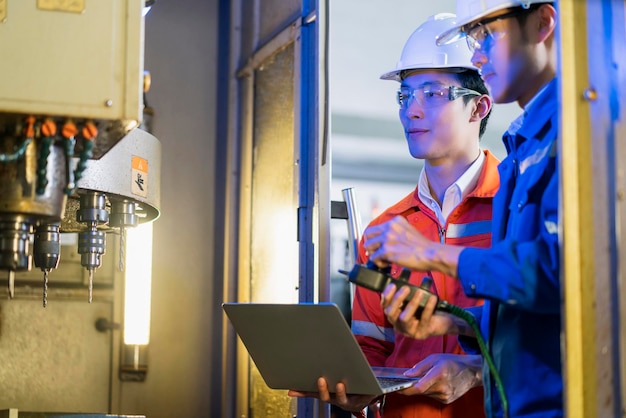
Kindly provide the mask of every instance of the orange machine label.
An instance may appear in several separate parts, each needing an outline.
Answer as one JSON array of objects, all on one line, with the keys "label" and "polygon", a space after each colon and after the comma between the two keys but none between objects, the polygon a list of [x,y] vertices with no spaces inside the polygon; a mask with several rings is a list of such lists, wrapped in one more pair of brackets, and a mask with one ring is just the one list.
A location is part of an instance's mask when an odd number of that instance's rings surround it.
[{"label": "orange machine label", "polygon": [[143,197],[147,197],[148,191],[148,162],[147,160],[137,156],[133,156],[132,159],[131,191],[134,194]]}]

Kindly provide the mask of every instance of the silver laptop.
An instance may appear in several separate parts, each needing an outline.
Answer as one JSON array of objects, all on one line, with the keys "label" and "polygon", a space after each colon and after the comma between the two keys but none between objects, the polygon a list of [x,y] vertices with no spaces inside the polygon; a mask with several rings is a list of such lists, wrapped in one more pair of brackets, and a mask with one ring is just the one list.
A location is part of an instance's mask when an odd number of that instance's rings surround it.
[{"label": "silver laptop", "polygon": [[339,308],[333,303],[301,304],[224,303],[222,307],[238,334],[267,385],[274,389],[289,389],[305,392],[317,392],[317,379],[322,376],[327,380],[329,389],[333,392],[337,382],[344,382],[348,393],[378,395],[406,388],[415,383],[417,378],[409,378],[401,374],[408,369],[386,368],[372,368],[368,363]]}]

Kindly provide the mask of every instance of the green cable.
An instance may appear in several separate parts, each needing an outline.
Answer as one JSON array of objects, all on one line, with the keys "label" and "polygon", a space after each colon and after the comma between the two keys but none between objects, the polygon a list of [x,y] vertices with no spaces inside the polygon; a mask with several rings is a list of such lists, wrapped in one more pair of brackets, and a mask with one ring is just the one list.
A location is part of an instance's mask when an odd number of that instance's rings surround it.
[{"label": "green cable", "polygon": [[472,315],[464,309],[455,305],[450,304],[444,301],[439,302],[445,306],[443,310],[447,311],[453,315],[466,321],[470,325],[474,332],[481,352],[487,363],[490,371],[495,381],[495,384],[502,403],[504,418],[508,418],[508,401],[505,394],[503,384],[490,355],[477,323],[473,315]]},{"label": "green cable", "polygon": [[74,173],[71,169],[71,160],[74,154],[74,150],[76,141],[74,137],[73,136],[66,138],[63,142],[65,150],[66,166],[66,185],[64,188],[64,193],[69,196],[73,193],[76,187],[74,177]]},{"label": "green cable", "polygon": [[93,141],[85,139],[83,142],[83,148],[78,162],[74,173],[75,181],[76,182],[82,178],[83,173],[86,168],[87,164],[87,160],[89,160],[92,156],[92,152],[94,145]]},{"label": "green cable", "polygon": [[11,163],[16,161],[20,159],[25,153],[28,146],[32,141],[33,137],[29,137],[24,139],[24,140],[17,150],[11,154],[0,153],[0,163]]}]

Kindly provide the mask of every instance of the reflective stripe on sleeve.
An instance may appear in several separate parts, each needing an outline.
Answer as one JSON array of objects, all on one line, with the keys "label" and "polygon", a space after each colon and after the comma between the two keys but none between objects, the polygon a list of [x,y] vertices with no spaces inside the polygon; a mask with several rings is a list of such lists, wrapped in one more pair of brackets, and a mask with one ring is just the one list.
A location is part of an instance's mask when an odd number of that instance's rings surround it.
[{"label": "reflective stripe on sleeve", "polygon": [[395,338],[394,329],[390,328],[382,327],[370,322],[362,321],[352,321],[352,331],[354,335],[364,336],[373,338],[384,341],[391,342],[395,342]]}]

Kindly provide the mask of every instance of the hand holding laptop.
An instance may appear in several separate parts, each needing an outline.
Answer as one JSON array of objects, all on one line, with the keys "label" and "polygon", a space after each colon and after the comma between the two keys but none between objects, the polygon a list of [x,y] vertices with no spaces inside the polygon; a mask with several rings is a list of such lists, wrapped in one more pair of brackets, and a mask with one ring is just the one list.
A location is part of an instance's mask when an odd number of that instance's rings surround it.
[{"label": "hand holding laptop", "polygon": [[337,406],[344,410],[349,411],[356,415],[366,407],[375,404],[379,396],[367,395],[355,395],[347,394],[345,386],[342,382],[336,384],[335,393],[330,393],[327,382],[323,377],[320,377],[317,382],[319,392],[302,392],[291,390],[288,392],[288,396],[295,397],[312,397],[317,398],[323,401]]},{"label": "hand holding laptop", "polygon": [[[450,404],[474,387],[482,385],[482,355],[465,355],[441,353],[429,356],[406,372],[407,376],[418,378],[413,386],[399,391],[406,396],[423,395],[437,400],[445,404]],[[336,384],[335,393],[330,393],[325,378],[319,378],[317,383],[319,392],[302,392],[290,390],[287,396],[296,397],[313,397],[337,406],[357,416],[366,406],[372,409],[376,404],[376,400],[381,396],[346,394],[345,386],[341,383]]]},{"label": "hand holding laptop", "polygon": [[407,376],[420,377],[419,381],[409,388],[402,390],[403,395],[425,395],[446,404],[450,404],[476,386],[482,386],[482,355],[466,355],[443,353],[430,355],[406,372]]}]

